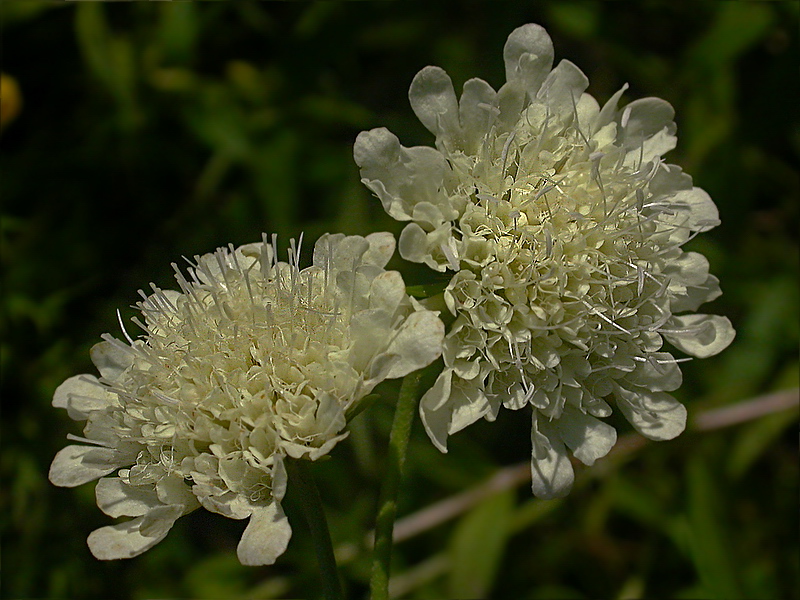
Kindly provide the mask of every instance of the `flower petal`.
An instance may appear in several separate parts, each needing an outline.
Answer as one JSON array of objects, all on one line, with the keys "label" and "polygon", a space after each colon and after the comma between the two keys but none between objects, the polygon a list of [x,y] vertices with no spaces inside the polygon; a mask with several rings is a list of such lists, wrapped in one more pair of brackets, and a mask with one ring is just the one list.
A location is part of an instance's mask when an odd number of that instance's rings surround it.
[{"label": "flower petal", "polygon": [[117,403],[117,396],[109,391],[92,375],[78,375],[69,378],[57,387],[54,393],[52,406],[66,409],[70,418],[77,421],[86,420],[90,412],[104,409]]},{"label": "flower petal", "polygon": [[183,514],[182,507],[178,506],[161,506],[151,510],[146,515],[117,525],[102,527],[92,532],[88,537],[87,542],[91,552],[98,560],[112,560],[130,558],[140,555],[164,539],[176,520]]},{"label": "flower petal", "polygon": [[372,281],[369,294],[369,304],[370,308],[379,309],[393,316],[400,306],[407,298],[405,284],[399,272],[395,271],[387,271],[381,273]]},{"label": "flower petal", "polygon": [[119,462],[119,453],[113,448],[98,447],[79,445],[69,445],[58,452],[51,464],[48,477],[52,484],[61,487],[74,487],[102,477],[125,465]]},{"label": "flower petal", "polygon": [[121,341],[117,344],[108,341],[104,341],[94,345],[90,351],[91,359],[104,379],[111,381],[116,380],[122,372],[132,364],[133,360],[132,352],[123,350],[124,345]]},{"label": "flower petal", "polygon": [[329,264],[337,266],[345,271],[349,271],[362,263],[364,255],[370,248],[369,242],[365,238],[358,236],[346,236],[342,234],[322,234],[314,246],[313,262],[316,266],[323,267]]},{"label": "flower petal", "polygon": [[599,114],[600,108],[596,100],[589,94],[583,93],[577,102],[576,107],[576,116],[579,128],[587,137],[592,133]]},{"label": "flower petal", "polygon": [[445,369],[438,377],[433,386],[425,393],[420,401],[420,416],[424,427],[433,444],[442,452],[447,452],[447,440],[452,411],[447,405],[451,391],[453,370]]},{"label": "flower petal", "polygon": [[667,264],[662,273],[669,278],[669,287],[670,291],[682,291],[687,286],[694,286],[701,285],[706,282],[709,275],[709,262],[704,255],[695,252],[683,252],[680,256],[674,259]]},{"label": "flower petal", "polygon": [[690,355],[700,358],[710,357],[724,350],[733,340],[735,336],[735,331],[729,319],[718,315],[693,314],[674,317],[664,326],[669,330],[663,332],[664,337],[677,348]]},{"label": "flower petal", "polygon": [[369,245],[368,249],[364,254],[362,260],[363,264],[367,264],[381,268],[384,268],[391,258],[395,250],[396,243],[394,235],[388,232],[376,232],[368,235],[365,238]]},{"label": "flower petal", "polygon": [[574,479],[574,471],[564,444],[558,435],[545,420],[537,424],[537,412],[534,411],[531,437],[533,446],[531,466],[532,482],[532,490],[534,495],[542,499],[552,499],[566,496],[571,489]]},{"label": "flower petal", "polygon": [[620,114],[620,127],[619,134],[623,145],[626,149],[637,148],[645,141],[665,129],[673,133],[675,125],[673,121],[675,114],[674,108],[667,101],[653,97],[648,97],[635,100],[627,105]]},{"label": "flower petal", "polygon": [[623,94],[629,87],[627,83],[625,83],[622,88],[615,92],[603,106],[595,122],[595,127],[592,133],[595,133],[610,123],[615,120],[615,116],[617,113],[618,102]]},{"label": "flower petal", "polygon": [[448,139],[458,134],[458,104],[451,79],[443,69],[433,66],[429,66],[419,71],[412,81],[409,91],[409,98],[412,109],[418,118],[426,128],[439,138]]},{"label": "flower petal", "polygon": [[480,143],[489,130],[499,114],[499,110],[497,106],[497,93],[488,83],[478,78],[474,78],[467,81],[463,87],[463,92],[459,102],[459,117],[463,139],[463,150],[470,155],[477,152]]},{"label": "flower petal", "polygon": [[144,515],[155,507],[163,505],[155,491],[139,486],[130,486],[118,477],[104,477],[99,480],[95,489],[95,494],[98,507],[106,514],[115,518],[125,516],[136,517]]},{"label": "flower petal", "polygon": [[447,437],[463,429],[483,417],[493,421],[501,404],[498,399],[490,400],[481,388],[480,384],[474,381],[466,381],[454,376],[452,369],[445,369],[431,388],[425,394],[420,402],[420,415],[424,426],[433,444],[442,452],[447,452],[446,442]]},{"label": "flower petal", "polygon": [[[692,189],[679,191],[665,201],[675,213],[670,221],[681,227],[691,231],[698,231],[702,232],[710,230],[720,224],[719,213],[715,204],[708,194],[700,188],[694,186]],[[662,221],[667,220],[665,215]]]},{"label": "flower petal", "polygon": [[709,302],[719,297],[722,293],[719,284],[718,278],[709,274],[707,278],[703,283],[686,287],[682,292],[676,293],[672,298],[670,304],[673,313],[697,310],[704,303]]},{"label": "flower petal", "polygon": [[447,164],[443,156],[435,148],[425,147],[403,148],[396,136],[383,127],[358,134],[354,147],[354,157],[361,170],[362,181],[381,201],[388,214],[397,220],[410,221],[413,208],[419,202],[429,202],[439,206],[446,200],[439,194]]},{"label": "flower petal", "polygon": [[659,441],[673,439],[685,430],[687,412],[685,407],[666,392],[652,392],[640,388],[634,391],[619,387],[617,395],[617,404],[627,419],[641,434],[650,439]]},{"label": "flower petal", "polygon": [[164,477],[156,483],[156,491],[158,498],[163,504],[170,505],[184,505],[186,512],[196,509],[199,505],[197,498],[192,492],[190,487],[186,479],[179,475],[175,474]]},{"label": "flower petal", "polygon": [[561,418],[553,423],[562,440],[572,452],[574,456],[586,465],[592,465],[596,460],[605,456],[616,443],[617,435],[615,428],[591,416],[572,408],[566,408]]},{"label": "flower petal", "polygon": [[562,60],[547,76],[537,93],[537,98],[544,100],[550,108],[560,112],[573,112],[581,96],[588,86],[588,79],[578,67],[568,60]]},{"label": "flower petal", "polygon": [[272,502],[266,506],[254,508],[248,524],[237,547],[237,554],[241,563],[247,566],[272,565],[279,556],[285,552],[292,533],[288,520],[278,502]]},{"label": "flower petal", "polygon": [[431,363],[441,356],[444,336],[444,325],[435,311],[422,310],[411,314],[401,326],[387,348],[386,353],[397,356],[398,360],[393,363],[386,378],[395,378],[402,377]]},{"label": "flower petal", "polygon": [[626,376],[626,380],[637,386],[645,388],[651,391],[673,391],[678,389],[682,383],[682,373],[678,364],[670,353],[663,352],[649,353],[643,362],[637,362],[636,368]]},{"label": "flower petal", "polygon": [[509,36],[504,47],[503,54],[507,82],[519,81],[527,92],[532,96],[536,94],[552,67],[554,54],[553,44],[550,37],[544,28],[537,24],[526,24],[514,30]]},{"label": "flower petal", "polygon": [[398,244],[400,256],[404,259],[413,262],[422,263],[429,254],[426,232],[416,223],[412,222],[407,225],[403,230],[400,235]]}]

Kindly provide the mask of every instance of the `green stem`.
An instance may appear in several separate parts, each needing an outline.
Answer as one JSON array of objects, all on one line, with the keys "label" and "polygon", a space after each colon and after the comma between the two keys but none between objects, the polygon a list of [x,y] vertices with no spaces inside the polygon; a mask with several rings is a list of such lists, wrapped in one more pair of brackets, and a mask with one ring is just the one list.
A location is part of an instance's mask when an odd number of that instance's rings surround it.
[{"label": "green stem", "polygon": [[406,376],[402,383],[396,407],[389,443],[389,453],[379,500],[379,508],[376,520],[372,575],[370,583],[371,600],[388,600],[389,596],[388,590],[393,531],[397,508],[397,496],[404,469],[407,448],[416,407],[417,394],[423,370],[419,370]]},{"label": "green stem", "polygon": [[290,459],[286,461],[291,484],[296,486],[305,518],[309,526],[319,565],[324,597],[327,600],[343,600],[342,592],[332,543],[321,499],[308,461]]}]

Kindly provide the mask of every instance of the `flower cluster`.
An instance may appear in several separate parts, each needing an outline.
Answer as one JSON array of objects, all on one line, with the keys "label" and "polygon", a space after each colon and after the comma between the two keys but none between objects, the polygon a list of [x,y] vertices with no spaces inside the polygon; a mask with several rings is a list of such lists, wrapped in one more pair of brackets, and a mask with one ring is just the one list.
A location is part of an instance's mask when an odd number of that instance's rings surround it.
[{"label": "flower cluster", "polygon": [[95,530],[87,539],[92,553],[99,559],[128,558],[142,553],[163,539],[177,518],[200,506],[233,519],[250,518],[237,550],[242,564],[270,564],[285,550],[292,531],[280,505],[287,485],[284,458],[317,460],[346,435],[347,416],[380,381],[403,376],[434,361],[441,354],[444,327],[435,312],[427,310],[407,295],[401,274],[384,269],[396,246],[393,235],[379,232],[366,237],[325,234],[315,244],[312,267],[299,268],[299,247],[292,242],[288,262],[277,261],[275,240],[224,249],[196,258],[187,279],[174,265],[180,291],[154,289],[138,305],[143,315],[143,337],[126,343],[107,335],[91,352],[100,376],[80,375],[68,379],[56,390],[53,405],[67,410],[71,418],[85,422],[84,437],[69,436],[82,444],[67,446],[56,455],[49,472],[53,484],[72,487],[97,479],[97,504],[107,515],[134,519]]},{"label": "flower cluster", "polygon": [[661,99],[645,98],[617,108],[626,85],[602,107],[586,92],[588,78],[567,59],[553,68],[553,46],[544,28],[530,23],[511,32],[503,52],[507,82],[497,91],[480,78],[467,81],[458,100],[449,76],[439,67],[426,67],[415,76],[408,95],[416,116],[436,136],[436,147],[405,147],[385,128],[360,133],[353,151],[364,182],[377,196],[390,216],[408,222],[399,239],[400,256],[452,275],[443,297],[454,319],[444,342],[444,371],[421,401],[421,415],[430,439],[445,452],[447,437],[483,417],[493,421],[501,406],[514,410],[532,406],[532,473],[534,494],[546,498],[567,494],[574,476],[567,451],[587,465],[606,454],[617,440],[614,428],[599,419],[611,414],[611,400],[642,435],[658,440],[673,438],[684,430],[687,410],[668,393],[681,385],[680,361],[662,347],[665,340],[684,354],[704,358],[725,349],[735,335],[728,319],[692,312],[721,293],[703,255],[681,250],[682,243],[720,223],[712,199],[676,166],[663,163],[662,156],[676,144],[673,107]]}]

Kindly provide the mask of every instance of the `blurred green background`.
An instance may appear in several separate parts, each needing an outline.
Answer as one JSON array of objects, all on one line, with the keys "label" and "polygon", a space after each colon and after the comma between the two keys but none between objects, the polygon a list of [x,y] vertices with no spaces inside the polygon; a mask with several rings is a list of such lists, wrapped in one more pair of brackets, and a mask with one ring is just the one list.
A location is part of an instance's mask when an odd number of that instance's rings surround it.
[{"label": "blurred green background", "polygon": [[[690,243],[708,256],[725,292],[707,311],[728,315],[739,331],[733,346],[716,358],[688,363],[679,397],[694,415],[798,385],[798,6],[797,1],[483,2],[51,2],[8,0],[2,3],[3,72],[15,79],[22,99],[18,114],[0,133],[2,212],[2,445],[0,506],[3,598],[227,598],[316,597],[319,593],[313,549],[291,488],[285,504],[295,531],[290,548],[274,567],[250,568],[239,566],[234,549],[245,524],[200,511],[180,520],[165,541],[136,560],[106,563],[93,560],[84,542],[90,530],[112,522],[94,505],[93,484],[74,490],[55,489],[46,479],[51,458],[80,427],[50,405],[53,389],[68,376],[92,370],[88,351],[103,332],[119,333],[115,309],[128,319],[139,287],[172,285],[170,262],[224,245],[257,241],[262,231],[279,234],[284,246],[301,232],[310,243],[325,231],[352,233],[400,229],[360,183],[351,148],[358,131],[386,125],[407,145],[433,143],[408,106],[406,91],[413,75],[428,63],[445,67],[457,88],[476,75],[498,87],[504,82],[502,48],[508,33],[528,21],[545,25],[554,40],[557,59],[569,58],[584,70],[600,103],[628,81],[627,100],[652,94],[675,105],[680,142],[667,160],[682,166],[717,202],[724,225]],[[671,443],[651,444],[580,470],[576,489],[564,501],[535,501],[523,476],[499,493],[467,497],[450,520],[427,523],[395,548],[396,594],[411,598],[799,598],[797,408],[712,431],[689,431]],[[386,385],[384,400],[358,418],[329,461],[314,465],[340,557],[342,576],[349,598],[365,598],[370,564],[363,537],[372,526],[390,422],[392,385]],[[400,517],[477,487],[500,469],[529,461],[529,421],[521,414],[505,412],[494,424],[480,423],[453,437],[449,455],[438,454],[417,422],[411,439],[409,476],[401,496]],[[409,284],[423,282],[426,271],[395,261]],[[4,87],[3,113],[13,109],[14,95]]]}]

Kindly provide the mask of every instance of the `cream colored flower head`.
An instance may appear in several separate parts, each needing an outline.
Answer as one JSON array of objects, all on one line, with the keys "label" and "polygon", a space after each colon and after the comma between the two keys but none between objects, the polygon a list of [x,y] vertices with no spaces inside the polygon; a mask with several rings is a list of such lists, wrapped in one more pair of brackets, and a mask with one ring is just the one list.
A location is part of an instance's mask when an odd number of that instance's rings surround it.
[{"label": "cream colored flower head", "polygon": [[493,421],[501,406],[515,410],[532,406],[532,469],[534,494],[547,498],[567,494],[574,476],[568,453],[588,465],[607,453],[616,441],[616,431],[600,419],[612,413],[611,400],[642,435],[659,440],[673,438],[684,430],[687,410],[668,393],[681,385],[681,372],[665,341],[684,354],[700,358],[716,354],[730,343],[735,332],[725,317],[694,313],[701,304],[721,294],[704,256],[680,249],[688,239],[719,224],[717,209],[709,196],[676,166],[663,163],[662,156],[676,145],[673,107],[659,98],[645,98],[617,108],[626,85],[602,107],[586,91],[588,78],[567,59],[553,68],[553,46],[544,28],[530,23],[512,32],[503,49],[507,82],[497,91],[481,79],[469,79],[459,100],[448,75],[439,67],[426,67],[413,79],[408,96],[415,114],[436,137],[436,147],[403,147],[392,133],[382,128],[359,134],[354,152],[364,183],[378,196],[389,215],[407,223],[398,242],[401,257],[453,275],[443,294],[454,321],[445,337],[444,371],[421,401],[421,416],[433,444],[445,452],[447,437],[482,417]]},{"label": "cream colored flower head", "polygon": [[163,539],[177,518],[200,506],[233,519],[250,518],[237,550],[243,565],[271,564],[285,550],[292,531],[280,505],[287,485],[284,458],[317,460],[346,435],[347,416],[381,380],[403,376],[434,361],[441,353],[444,328],[436,313],[425,309],[407,295],[400,273],[383,269],[394,252],[394,237],[387,232],[366,236],[324,235],[315,245],[312,266],[300,270],[298,263],[299,248],[292,243],[288,262],[276,261],[275,241],[228,248],[195,259],[188,281],[174,265],[180,292],[155,289],[138,304],[144,317],[144,337],[124,343],[107,335],[92,349],[92,359],[101,376],[81,375],[68,379],[55,391],[53,406],[65,408],[73,419],[86,422],[83,437],[69,436],[82,444],[65,447],[54,459],[48,476],[55,485],[72,487],[100,478],[96,488],[97,505],[111,517],[135,517],[118,525],[102,527],[89,535],[88,546],[98,559],[135,557]]}]

